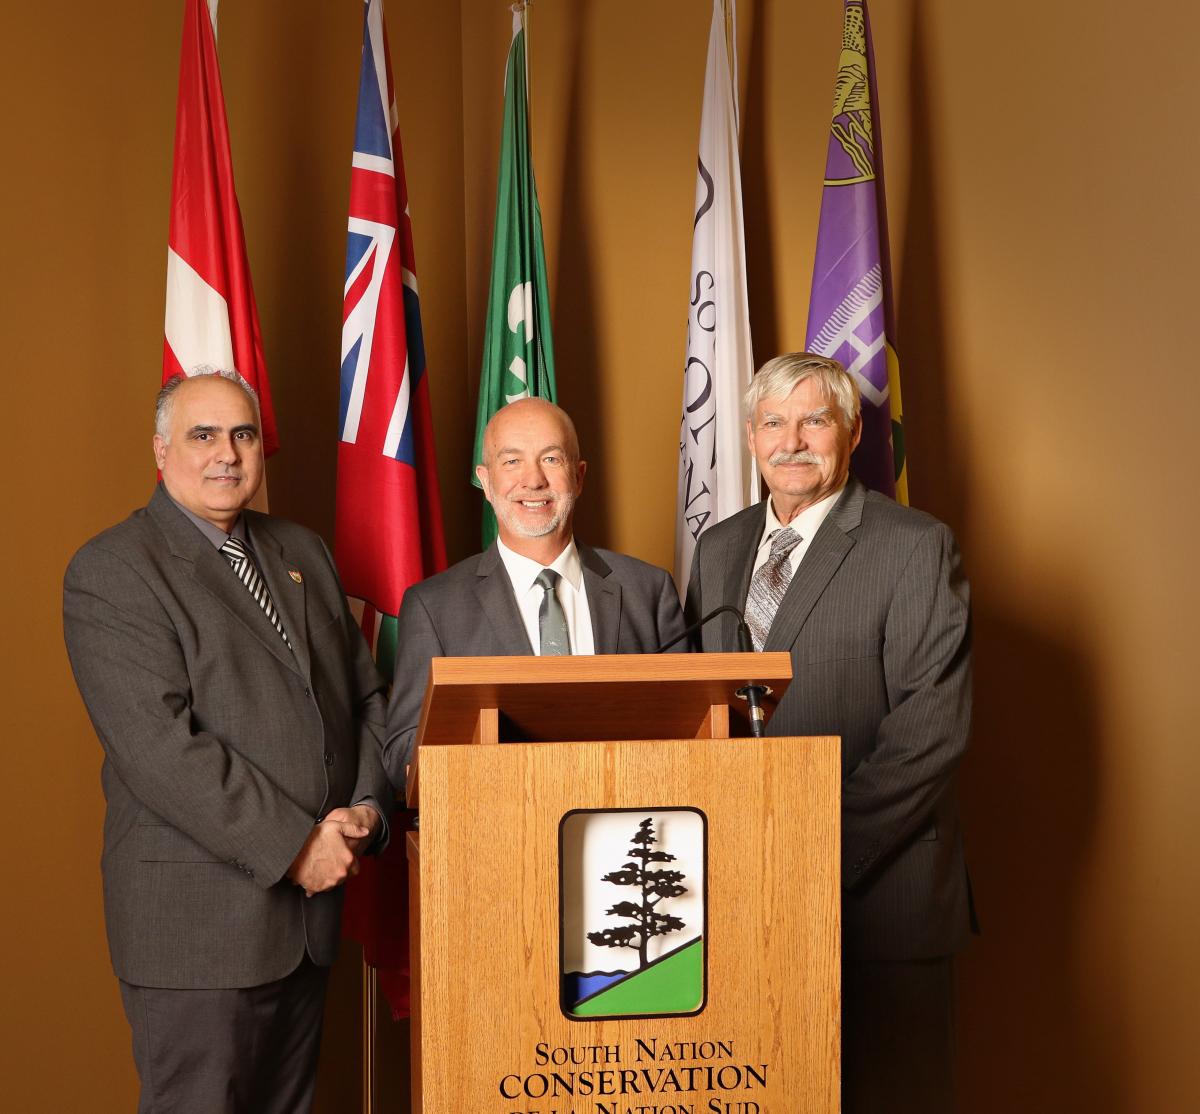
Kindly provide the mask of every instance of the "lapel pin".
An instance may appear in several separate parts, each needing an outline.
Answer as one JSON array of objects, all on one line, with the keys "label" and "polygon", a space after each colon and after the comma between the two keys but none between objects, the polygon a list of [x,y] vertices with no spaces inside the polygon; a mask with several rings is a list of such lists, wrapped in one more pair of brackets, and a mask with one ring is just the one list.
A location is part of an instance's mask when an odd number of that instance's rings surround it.
[{"label": "lapel pin", "polygon": [[301,572],[297,569],[290,569],[288,570],[290,578],[297,584],[303,584],[303,579]]}]

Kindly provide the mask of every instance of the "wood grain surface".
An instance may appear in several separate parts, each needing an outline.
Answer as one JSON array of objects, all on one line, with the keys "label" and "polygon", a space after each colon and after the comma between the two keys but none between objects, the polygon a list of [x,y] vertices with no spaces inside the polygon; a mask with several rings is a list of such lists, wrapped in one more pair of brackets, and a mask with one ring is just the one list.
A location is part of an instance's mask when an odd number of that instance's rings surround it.
[{"label": "wood grain surface", "polygon": [[789,654],[757,654],[629,655],[433,658],[417,736],[419,747],[465,743],[473,737],[479,708],[498,708],[501,717],[500,736],[502,741],[593,740],[694,737],[712,704],[727,704],[733,709],[733,732],[749,735],[743,702],[735,691],[752,678],[773,690],[763,703],[768,718],[792,677]]},{"label": "wood grain surface", "polygon": [[[776,738],[761,740],[695,739],[431,748],[423,755],[419,885],[420,954],[413,959],[420,992],[420,1106],[426,1114],[613,1114],[630,1110],[719,1111],[723,1114],[833,1114],[839,1103],[839,744],[836,738]],[[690,1017],[578,1021],[564,1017],[559,1004],[559,824],[570,809],[663,808],[697,808],[707,816],[707,1002],[701,1013]],[[647,1090],[667,1067],[694,1090]]]}]

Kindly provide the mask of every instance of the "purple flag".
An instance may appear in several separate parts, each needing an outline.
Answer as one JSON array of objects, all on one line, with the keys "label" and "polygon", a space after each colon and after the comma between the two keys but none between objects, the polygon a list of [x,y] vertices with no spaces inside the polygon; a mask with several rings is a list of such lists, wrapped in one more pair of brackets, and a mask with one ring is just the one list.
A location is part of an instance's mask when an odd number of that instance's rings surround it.
[{"label": "purple flag", "polygon": [[872,43],[866,0],[845,0],[843,37],[838,69],[811,292],[806,349],[839,360],[858,382],[862,399],[863,437],[854,457],[854,472],[868,486],[907,504],[907,479],[904,463],[898,360],[894,348],[895,335],[884,187],[881,130],[876,96]]}]

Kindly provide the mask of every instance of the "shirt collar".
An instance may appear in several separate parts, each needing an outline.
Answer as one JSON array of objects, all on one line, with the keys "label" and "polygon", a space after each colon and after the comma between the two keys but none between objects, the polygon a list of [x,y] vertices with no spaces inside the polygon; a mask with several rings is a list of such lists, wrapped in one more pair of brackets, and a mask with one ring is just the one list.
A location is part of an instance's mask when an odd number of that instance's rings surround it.
[{"label": "shirt collar", "polygon": [[164,487],[164,491],[179,510],[201,533],[215,548],[219,549],[229,537],[234,537],[244,543],[248,544],[244,517],[240,513],[231,532],[225,532],[207,520],[200,517],[174,499]]},{"label": "shirt collar", "polygon": [[[844,485],[835,492],[803,510],[792,519],[788,526],[796,532],[802,540],[812,540],[845,488]],[[776,533],[784,527],[774,511],[772,499],[768,495],[764,526],[758,549],[769,548],[771,540]]]},{"label": "shirt collar", "polygon": [[545,566],[512,550],[497,537],[497,550],[517,594],[523,594],[532,588],[537,577],[545,568],[552,569],[577,592],[582,587],[582,566],[574,540],[570,540],[565,548],[549,566]]}]

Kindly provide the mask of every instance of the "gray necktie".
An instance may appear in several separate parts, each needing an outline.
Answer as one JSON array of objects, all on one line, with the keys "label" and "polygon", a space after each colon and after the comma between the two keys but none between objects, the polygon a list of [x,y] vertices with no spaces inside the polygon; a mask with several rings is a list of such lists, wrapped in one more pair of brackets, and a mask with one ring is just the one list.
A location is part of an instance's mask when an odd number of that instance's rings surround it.
[{"label": "gray necktie", "polygon": [[790,526],[777,531],[772,537],[769,555],[753,576],[746,601],[745,618],[751,632],[755,650],[762,651],[779,606],[787,591],[793,572],[789,556],[802,539]]},{"label": "gray necktie", "polygon": [[245,545],[239,540],[231,536],[220,546],[220,552],[227,558],[235,573],[250,593],[290,650],[292,648],[278,612],[273,602],[266,584]]},{"label": "gray necktie", "polygon": [[543,569],[534,582],[545,591],[539,610],[540,652],[542,656],[567,655],[571,653],[568,627],[565,613],[554,589],[561,575],[550,569]]}]

